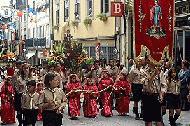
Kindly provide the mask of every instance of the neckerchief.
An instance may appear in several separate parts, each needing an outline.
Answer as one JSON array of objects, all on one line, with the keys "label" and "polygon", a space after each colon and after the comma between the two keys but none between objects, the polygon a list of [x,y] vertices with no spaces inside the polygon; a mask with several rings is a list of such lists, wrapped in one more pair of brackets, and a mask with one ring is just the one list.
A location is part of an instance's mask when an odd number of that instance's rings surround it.
[{"label": "neckerchief", "polygon": [[56,102],[56,97],[55,88],[53,89],[49,88],[49,90],[53,95],[53,100],[55,104]]},{"label": "neckerchief", "polygon": [[33,107],[33,100],[35,93],[33,94],[28,93],[30,94],[28,94],[30,98],[30,109],[34,108]]}]

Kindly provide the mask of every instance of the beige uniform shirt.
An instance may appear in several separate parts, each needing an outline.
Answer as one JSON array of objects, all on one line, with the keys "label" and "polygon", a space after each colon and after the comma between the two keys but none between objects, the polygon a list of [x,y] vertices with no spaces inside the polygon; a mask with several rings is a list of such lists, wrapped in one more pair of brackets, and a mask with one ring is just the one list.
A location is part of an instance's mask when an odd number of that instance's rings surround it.
[{"label": "beige uniform shirt", "polygon": [[170,83],[168,79],[167,82],[167,93],[179,94],[180,92],[180,84],[181,86],[180,81],[177,81],[172,79]]},{"label": "beige uniform shirt", "polygon": [[27,92],[28,93],[24,93],[22,96],[22,100],[21,101],[23,110],[24,109],[38,109],[39,101],[39,94],[38,93],[30,94]]},{"label": "beige uniform shirt", "polygon": [[159,75],[155,75],[154,71],[155,73],[154,69],[149,69],[151,68],[147,69],[148,70],[144,71],[145,77],[146,75],[145,80],[143,84],[143,91],[146,92],[151,93],[155,93],[166,92],[167,87],[166,83],[166,79],[162,71],[161,71]]},{"label": "beige uniform shirt", "polygon": [[54,109],[58,106],[59,108],[63,108],[65,107],[67,102],[66,100],[66,96],[62,89],[60,88],[55,88],[54,90],[48,89],[46,88],[44,91],[44,93],[42,99],[40,99],[40,100],[42,104],[44,103],[48,103],[48,101],[52,101],[56,104],[54,105],[56,106],[52,107],[45,108],[45,110],[56,110]]},{"label": "beige uniform shirt", "polygon": [[134,68],[133,70],[132,68],[129,74],[129,78],[130,82],[137,84],[142,84],[143,83],[142,80],[143,77],[141,72],[140,69]]}]

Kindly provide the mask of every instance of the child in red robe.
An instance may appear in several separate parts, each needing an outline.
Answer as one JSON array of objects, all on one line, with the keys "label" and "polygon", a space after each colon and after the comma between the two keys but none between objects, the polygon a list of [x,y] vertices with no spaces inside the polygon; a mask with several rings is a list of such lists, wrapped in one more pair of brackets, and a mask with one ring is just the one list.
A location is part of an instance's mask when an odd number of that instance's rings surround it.
[{"label": "child in red robe", "polygon": [[118,115],[125,116],[129,111],[130,95],[130,86],[131,88],[130,84],[127,79],[127,73],[123,72],[121,72],[118,79],[114,85],[115,92],[116,98],[116,111],[120,114]]},{"label": "child in red robe", "polygon": [[80,96],[82,91],[82,87],[80,81],[77,76],[76,74],[71,74],[69,78],[68,83],[66,86],[66,88],[68,99],[68,112],[71,120],[77,120],[78,118],[79,115],[80,117],[80,106],[81,108],[80,101]]},{"label": "child in red robe", "polygon": [[83,110],[84,114],[85,117],[94,118],[95,118],[98,113],[97,103],[98,91],[98,87],[96,86],[95,79],[89,78],[87,78],[86,81],[86,83],[83,88],[84,88],[85,93],[84,94]]},{"label": "child in red robe", "polygon": [[107,70],[104,70],[103,73],[103,75],[98,85],[98,87],[100,91],[100,98],[102,106],[101,115],[107,117],[111,117],[113,115],[112,112],[112,95],[111,97],[112,92],[113,80],[110,76]]},{"label": "child in red robe", "polygon": [[10,124],[15,123],[15,117],[14,102],[14,95],[15,93],[14,88],[11,83],[11,79],[10,77],[6,77],[4,81],[1,83],[3,83],[1,89],[1,96],[0,94],[1,98],[1,118],[2,124]]}]

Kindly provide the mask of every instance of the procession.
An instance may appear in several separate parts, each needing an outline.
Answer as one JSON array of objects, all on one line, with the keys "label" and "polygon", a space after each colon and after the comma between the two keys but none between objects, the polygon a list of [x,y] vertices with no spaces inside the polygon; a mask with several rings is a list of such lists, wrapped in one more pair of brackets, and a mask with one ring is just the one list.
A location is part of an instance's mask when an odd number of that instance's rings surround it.
[{"label": "procession", "polygon": [[[160,126],[163,126],[162,116],[166,114],[166,109],[169,109],[169,117],[170,125],[174,126],[182,110],[187,111],[190,109],[189,104],[190,96],[186,90],[188,91],[189,76],[190,76],[188,69],[189,65],[185,60],[182,64],[182,67],[178,75],[176,70],[169,61],[163,61],[162,66],[152,63],[147,59],[142,57],[132,62],[130,71],[128,72],[126,68],[119,64],[111,60],[105,68],[101,66],[99,61],[96,61],[92,64],[87,64],[87,68],[82,70],[83,74],[69,72],[69,69],[65,69],[63,65],[59,62],[49,65],[47,61],[43,62],[42,66],[36,67],[32,67],[29,63],[19,60],[7,65],[6,68],[1,68],[1,77],[2,81],[1,92],[1,118],[2,124],[8,124],[15,123],[16,119],[18,120],[20,126],[22,125],[26,126],[30,124],[35,126],[36,121],[43,121],[43,125],[48,126],[61,126],[65,107],[68,107],[69,120],[78,120],[81,114],[80,108],[83,110],[83,116],[87,118],[95,118],[99,114],[102,116],[111,118],[113,115],[112,111],[116,110],[118,116],[126,116],[129,112],[129,107],[132,96],[134,103],[133,111],[135,116],[135,120],[143,119],[147,123],[154,121]],[[141,101],[141,106],[137,106],[139,101]]]},{"label": "procession", "polygon": [[1,125],[14,126],[67,126],[71,125],[82,126],[157,126],[189,126],[190,108],[190,29],[190,1],[186,0],[121,0],[31,0],[3,0],[0,3],[0,115]]}]

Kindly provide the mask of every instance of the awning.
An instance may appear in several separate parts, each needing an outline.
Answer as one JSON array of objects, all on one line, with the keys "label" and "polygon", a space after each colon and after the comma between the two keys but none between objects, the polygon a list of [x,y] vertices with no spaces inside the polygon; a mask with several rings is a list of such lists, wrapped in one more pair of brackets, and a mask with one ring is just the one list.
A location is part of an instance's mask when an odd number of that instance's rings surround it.
[{"label": "awning", "polygon": [[28,59],[35,55],[35,52],[30,52],[26,54],[26,56]]}]

